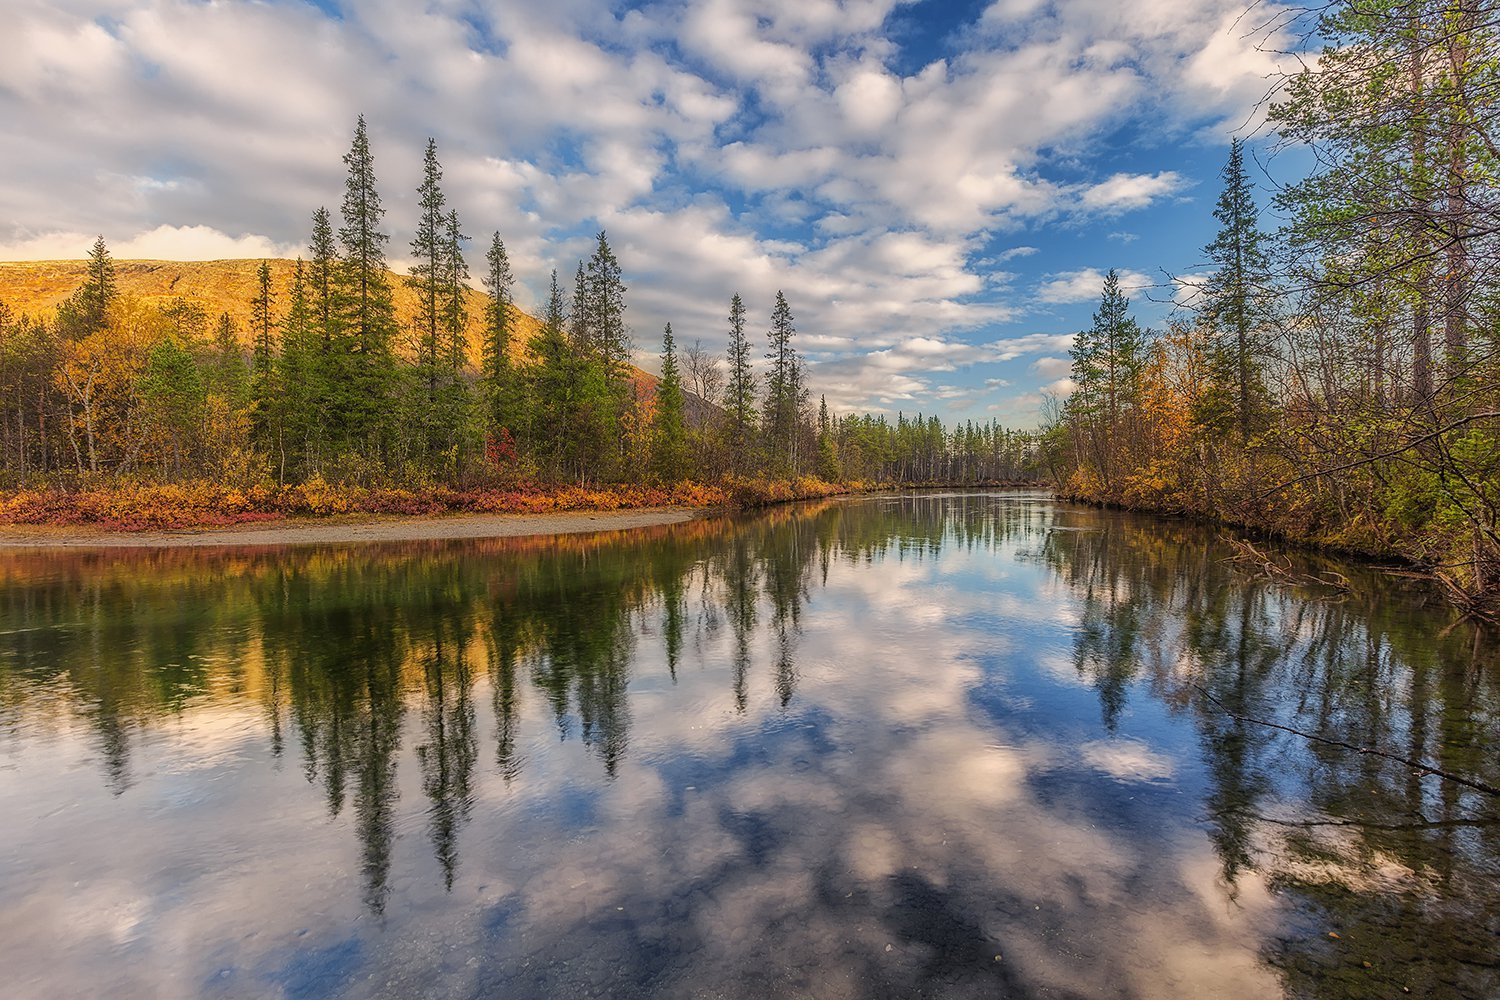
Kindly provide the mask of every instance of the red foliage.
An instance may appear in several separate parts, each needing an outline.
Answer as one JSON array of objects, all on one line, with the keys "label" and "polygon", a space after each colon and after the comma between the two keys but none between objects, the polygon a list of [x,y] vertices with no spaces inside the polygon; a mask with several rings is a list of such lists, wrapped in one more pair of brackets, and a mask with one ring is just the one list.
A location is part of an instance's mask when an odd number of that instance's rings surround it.
[{"label": "red foliage", "polygon": [[[779,481],[736,479],[714,484],[685,482],[665,487],[622,483],[599,487],[531,484],[462,490],[439,486],[417,490],[331,485],[317,478],[294,486],[257,486],[245,490],[203,481],[178,484],[117,483],[110,486],[71,490],[56,487],[0,494],[0,523],[68,526],[86,524],[116,531],[166,530],[280,520],[285,518],[354,515],[430,516],[457,513],[503,513],[536,514],[556,511],[613,510],[652,507],[743,508],[833,495],[846,489],[811,478]],[[503,455],[504,439],[497,443]]]}]

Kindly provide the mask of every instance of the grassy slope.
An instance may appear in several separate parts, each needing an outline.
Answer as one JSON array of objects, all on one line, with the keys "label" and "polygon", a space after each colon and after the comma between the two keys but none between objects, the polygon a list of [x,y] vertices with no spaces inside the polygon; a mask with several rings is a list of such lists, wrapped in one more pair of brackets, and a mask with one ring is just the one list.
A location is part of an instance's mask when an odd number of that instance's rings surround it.
[{"label": "grassy slope", "polygon": [[[151,304],[167,305],[177,298],[199,304],[212,322],[227,311],[247,349],[250,345],[251,302],[258,293],[258,269],[261,261],[253,259],[186,262],[147,260],[115,260],[119,292]],[[49,317],[59,304],[83,284],[87,265],[86,260],[58,260],[52,261],[0,262],[0,300],[18,314]],[[412,340],[411,327],[419,308],[416,292],[407,287],[403,276],[389,273],[400,330],[397,350],[410,357]],[[473,288],[467,289],[469,362],[477,367],[481,354],[483,316],[488,297]],[[529,359],[528,344],[542,325],[540,320],[514,307],[510,355],[518,363]],[[274,314],[281,315],[288,305],[295,261],[271,258]],[[689,394],[687,404],[689,422],[698,426],[713,419],[721,411]],[[653,398],[658,378],[635,367],[631,374],[641,399]]]},{"label": "grassy slope", "polygon": [[[251,302],[257,293],[259,260],[243,259],[190,262],[139,260],[115,261],[119,292],[150,303],[166,305],[176,298],[202,305],[211,321],[227,311],[247,346],[250,340]],[[57,261],[0,262],[0,300],[18,313],[36,316],[48,315],[83,283],[87,262],[80,260]],[[291,260],[270,259],[275,312],[280,313],[287,307],[295,264]],[[468,331],[471,364],[479,359],[485,295],[471,288],[467,290],[469,320]],[[416,293],[405,285],[404,277],[390,274],[396,311],[405,332],[419,309]],[[538,319],[516,309],[511,355],[517,360],[525,359],[527,343],[541,326]]]}]

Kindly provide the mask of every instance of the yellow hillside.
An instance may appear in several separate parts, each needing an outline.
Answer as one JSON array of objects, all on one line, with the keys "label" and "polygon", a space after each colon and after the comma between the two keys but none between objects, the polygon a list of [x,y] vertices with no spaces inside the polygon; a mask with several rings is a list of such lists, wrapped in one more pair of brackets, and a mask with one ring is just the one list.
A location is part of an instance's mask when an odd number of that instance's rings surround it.
[{"label": "yellow hillside", "polygon": [[[191,262],[139,260],[116,260],[115,267],[119,292],[150,303],[167,304],[175,299],[196,302],[214,319],[226,311],[248,344],[251,301],[257,293],[259,260],[241,259]],[[84,283],[87,260],[0,262],[0,300],[18,314],[46,315]],[[270,261],[276,312],[286,309],[295,265],[293,261],[274,259]],[[470,361],[478,360],[485,296],[477,290],[468,289]],[[516,324],[512,342],[512,356],[519,361],[526,356],[526,345],[541,325],[538,319],[515,309]],[[396,310],[405,331],[418,307],[416,293],[405,286],[402,276],[391,274]]]}]

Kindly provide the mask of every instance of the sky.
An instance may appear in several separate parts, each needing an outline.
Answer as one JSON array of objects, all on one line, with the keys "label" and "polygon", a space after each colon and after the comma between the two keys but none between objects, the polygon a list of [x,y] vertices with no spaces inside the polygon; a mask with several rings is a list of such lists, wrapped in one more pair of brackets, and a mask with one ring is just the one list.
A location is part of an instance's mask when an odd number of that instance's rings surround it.
[{"label": "sky", "polygon": [[355,117],[367,118],[394,266],[409,253],[425,140],[436,139],[446,195],[461,216],[476,277],[492,231],[502,234],[519,279],[518,302],[534,312],[554,267],[565,286],[602,228],[624,269],[628,318],[642,366],[656,370],[663,323],[671,322],[677,342],[723,353],[730,295],[742,294],[756,343],[762,343],[777,289],[787,294],[812,389],[836,412],[920,413],[1032,427],[1048,396],[1066,396],[1070,335],[1088,324],[1107,268],[1119,268],[1142,321],[1158,325],[1170,311],[1171,275],[1201,275],[1230,135],[1254,135],[1281,44],[1272,4],[1245,14],[1246,0],[662,0],[658,2],[475,0],[3,0],[0,4],[0,142],[0,260],[79,258],[101,234],[117,258],[206,259],[304,255],[313,210],[338,205]]}]

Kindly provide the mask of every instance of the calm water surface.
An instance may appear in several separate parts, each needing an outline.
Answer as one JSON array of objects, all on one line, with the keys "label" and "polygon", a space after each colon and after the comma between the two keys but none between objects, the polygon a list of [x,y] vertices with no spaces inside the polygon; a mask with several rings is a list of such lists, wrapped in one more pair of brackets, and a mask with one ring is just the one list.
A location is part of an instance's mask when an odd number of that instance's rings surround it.
[{"label": "calm water surface", "polygon": [[1234,570],[1211,531],[1056,504],[1045,496],[999,492],[853,500],[618,535],[289,550],[0,553],[0,994],[29,997],[665,996],[1255,998],[1500,997],[1500,800],[1434,775],[1234,718],[1231,712],[1422,760],[1484,784],[1500,785],[1500,674],[1494,637],[1459,622],[1418,585],[1350,568],[1355,596],[1274,586]]}]

